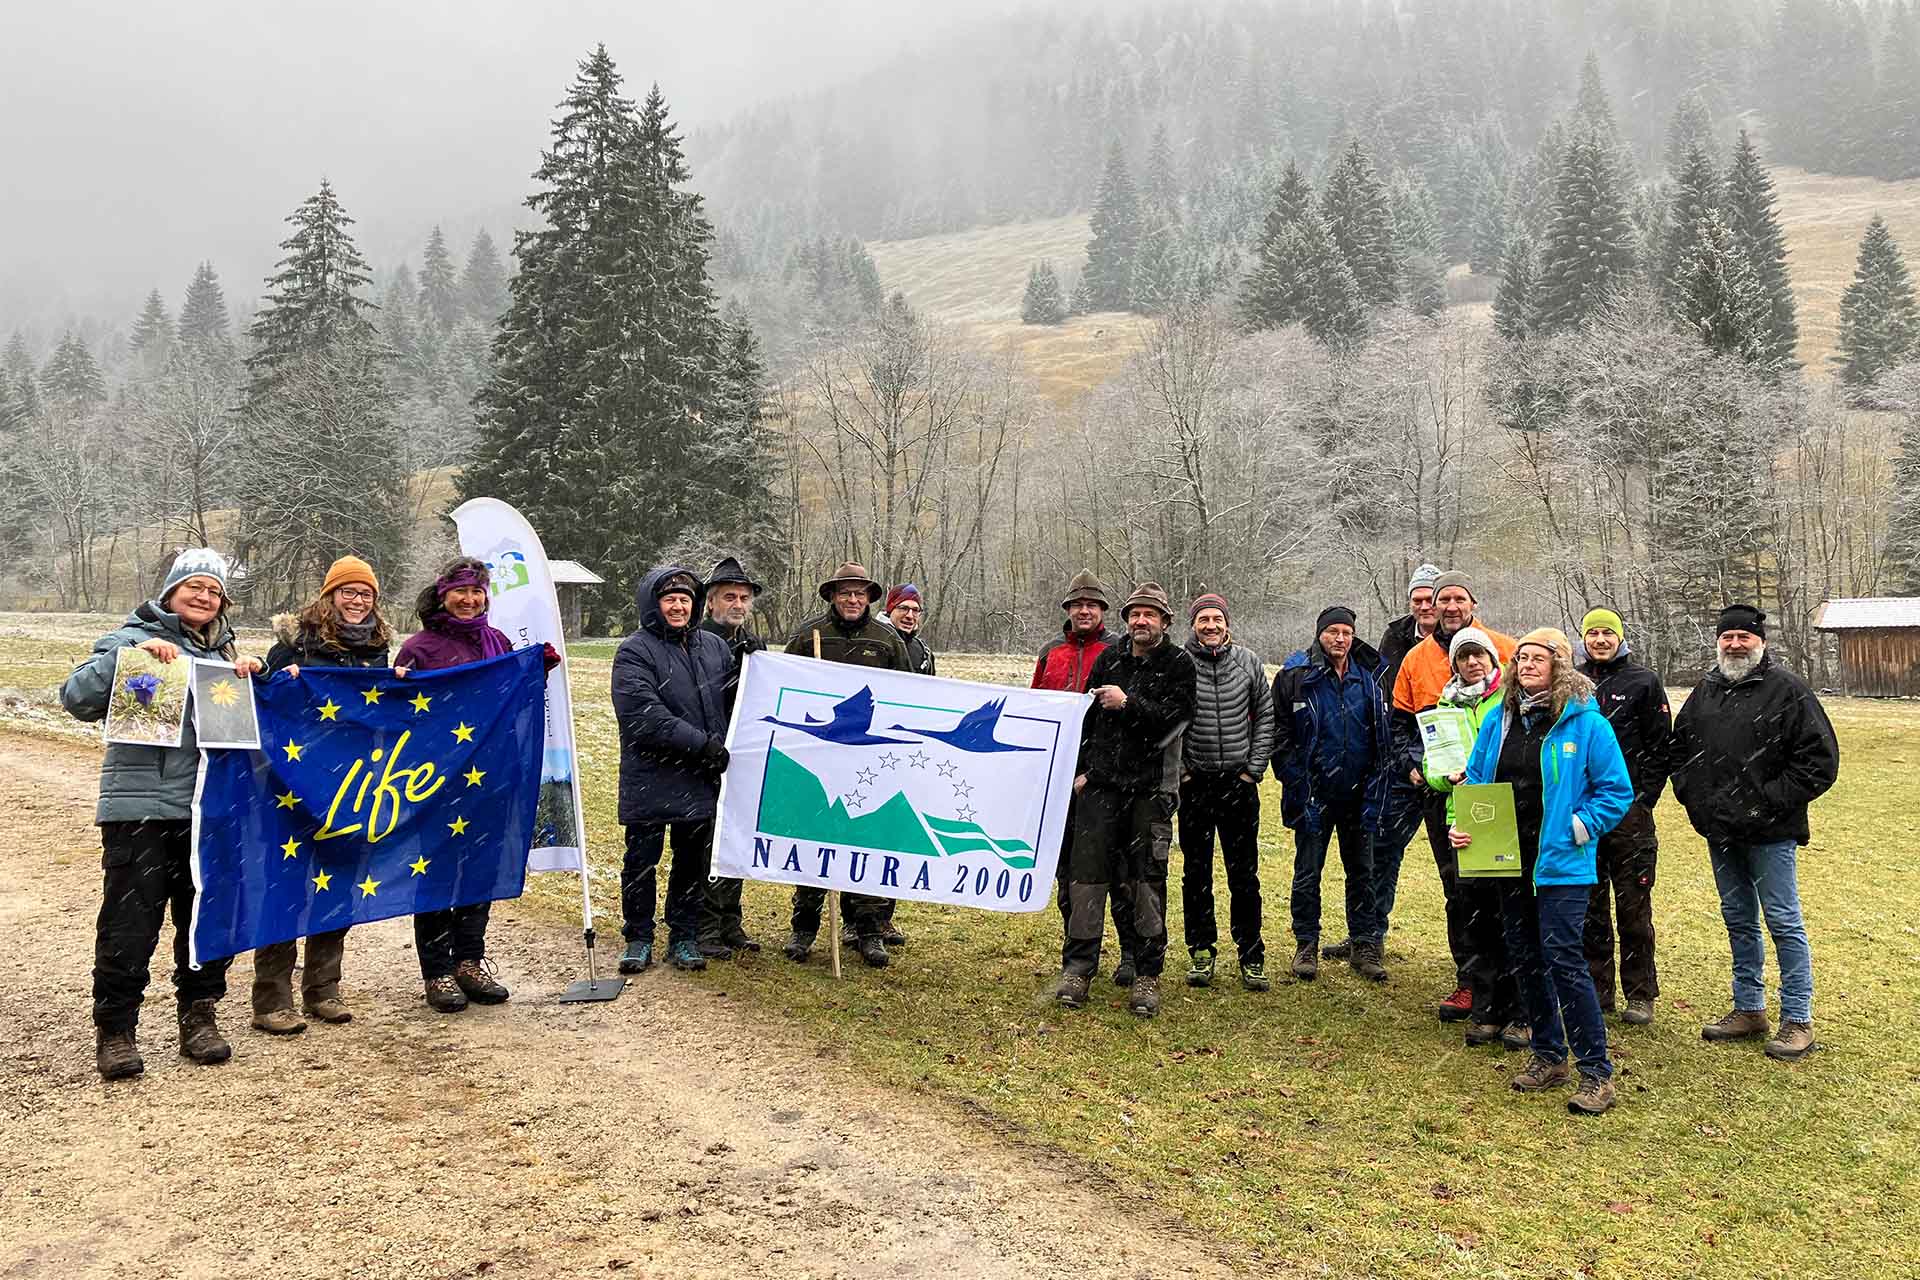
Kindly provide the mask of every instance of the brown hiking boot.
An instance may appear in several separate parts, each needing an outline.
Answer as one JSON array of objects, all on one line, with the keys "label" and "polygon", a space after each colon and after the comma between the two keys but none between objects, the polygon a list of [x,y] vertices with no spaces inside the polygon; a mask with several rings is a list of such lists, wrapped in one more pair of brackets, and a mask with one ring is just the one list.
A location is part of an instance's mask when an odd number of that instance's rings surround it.
[{"label": "brown hiking boot", "polygon": [[1351,958],[1354,944],[1351,939],[1344,939],[1336,943],[1322,948],[1321,955],[1325,960],[1347,960]]},{"label": "brown hiking boot", "polygon": [[129,1078],[144,1073],[144,1062],[137,1050],[133,1029],[117,1030],[96,1029],[96,1068],[101,1077],[106,1080]]},{"label": "brown hiking boot", "polygon": [[1567,1084],[1572,1078],[1571,1068],[1565,1060],[1553,1062],[1535,1053],[1530,1059],[1526,1067],[1510,1080],[1510,1087],[1516,1091],[1526,1093],[1546,1091]]},{"label": "brown hiking boot", "polygon": [[255,1028],[271,1035],[282,1036],[297,1034],[306,1030],[307,1023],[286,1006],[265,1010],[256,1010],[253,1015],[251,1025]]},{"label": "brown hiking boot", "polygon": [[1615,1091],[1610,1079],[1595,1075],[1583,1075],[1577,1091],[1568,1099],[1567,1108],[1570,1114],[1598,1116],[1611,1109],[1615,1101]]},{"label": "brown hiking boot", "polygon": [[461,960],[456,966],[454,978],[460,989],[469,1000],[483,1004],[496,1004],[505,1002],[510,997],[510,991],[494,978],[495,968],[490,960]]},{"label": "brown hiking boot", "polygon": [[1290,970],[1298,978],[1304,981],[1316,980],[1319,971],[1317,939],[1299,943]]},{"label": "brown hiking boot", "polygon": [[1477,1047],[1496,1043],[1501,1040],[1504,1029],[1503,1024],[1470,1022],[1465,1027],[1464,1040],[1467,1047]]},{"label": "brown hiking boot", "polygon": [[303,1008],[306,1016],[331,1024],[342,1024],[352,1021],[353,1013],[338,996],[309,996],[303,999]]},{"label": "brown hiking boot", "polygon": [[1744,1011],[1736,1009],[1722,1016],[1719,1020],[1704,1027],[1701,1032],[1703,1040],[1711,1042],[1725,1042],[1764,1037],[1770,1029],[1767,1017],[1763,1010]]},{"label": "brown hiking boot", "polygon": [[1644,1026],[1649,1025],[1654,1021],[1653,1002],[1649,999],[1630,999],[1621,1015],[1622,1020],[1629,1025]]},{"label": "brown hiking boot", "polygon": [[213,1065],[227,1061],[231,1056],[231,1046],[219,1031],[215,1018],[216,1000],[204,999],[195,1002],[181,1010],[179,1018],[180,1042],[180,1054],[202,1065]]},{"label": "brown hiking boot", "polygon": [[1138,975],[1129,995],[1128,1004],[1129,1011],[1139,1017],[1148,1018],[1157,1015],[1160,1007],[1159,976]]},{"label": "brown hiking boot", "polygon": [[1373,942],[1350,942],[1349,947],[1351,968],[1358,975],[1371,981],[1382,982],[1387,981],[1388,973],[1383,963],[1383,954],[1381,944]]},{"label": "brown hiking boot", "polygon": [[1089,979],[1082,975],[1063,972],[1056,987],[1054,997],[1057,1003],[1069,1009],[1080,1009],[1087,1003],[1089,995]]},{"label": "brown hiking boot", "polygon": [[434,1010],[445,1013],[459,1012],[468,1008],[468,999],[451,975],[424,979],[425,1000]]},{"label": "brown hiking boot", "polygon": [[1778,1060],[1795,1061],[1807,1055],[1815,1046],[1811,1022],[1783,1021],[1778,1032],[1766,1045],[1764,1051],[1768,1057]]},{"label": "brown hiking boot", "polygon": [[1506,1025],[1501,1032],[1500,1039],[1504,1049],[1517,1052],[1530,1050],[1532,1046],[1531,1030],[1529,1025],[1515,1021]]}]

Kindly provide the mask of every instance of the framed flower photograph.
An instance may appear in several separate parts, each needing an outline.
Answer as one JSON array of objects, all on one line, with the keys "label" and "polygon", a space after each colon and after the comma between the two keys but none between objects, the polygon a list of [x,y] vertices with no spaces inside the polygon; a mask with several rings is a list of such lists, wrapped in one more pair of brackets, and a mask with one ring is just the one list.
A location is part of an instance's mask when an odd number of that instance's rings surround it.
[{"label": "framed flower photograph", "polygon": [[145,650],[129,645],[116,650],[114,675],[104,733],[106,743],[178,748],[181,744],[193,663],[184,657],[165,664]]},{"label": "framed flower photograph", "polygon": [[238,676],[231,664],[194,658],[192,677],[193,694],[192,705],[198,745],[203,748],[260,749],[259,731],[252,679]]}]

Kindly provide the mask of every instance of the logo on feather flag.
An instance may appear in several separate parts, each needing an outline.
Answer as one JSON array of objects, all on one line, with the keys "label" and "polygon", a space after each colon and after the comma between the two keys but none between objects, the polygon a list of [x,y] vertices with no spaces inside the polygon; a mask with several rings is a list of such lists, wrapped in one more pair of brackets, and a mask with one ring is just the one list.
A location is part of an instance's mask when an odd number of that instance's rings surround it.
[{"label": "logo on feather flag", "polygon": [[1002,910],[1035,910],[1044,904],[1057,857],[1087,700],[1086,696],[1006,688],[760,653],[748,659],[736,705],[715,848],[715,873]]}]

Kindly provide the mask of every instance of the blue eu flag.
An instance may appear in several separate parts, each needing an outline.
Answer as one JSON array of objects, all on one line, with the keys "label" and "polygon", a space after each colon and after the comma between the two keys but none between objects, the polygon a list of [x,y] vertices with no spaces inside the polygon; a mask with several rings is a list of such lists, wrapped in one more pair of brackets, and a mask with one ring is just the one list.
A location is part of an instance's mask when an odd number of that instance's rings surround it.
[{"label": "blue eu flag", "polygon": [[545,680],[541,649],[534,645],[491,660],[397,679],[390,670],[305,667],[297,677],[277,676],[256,686],[261,750],[213,749],[205,752],[194,816],[196,900],[189,939],[194,965],[282,941],[376,920],[520,895],[540,790]]}]

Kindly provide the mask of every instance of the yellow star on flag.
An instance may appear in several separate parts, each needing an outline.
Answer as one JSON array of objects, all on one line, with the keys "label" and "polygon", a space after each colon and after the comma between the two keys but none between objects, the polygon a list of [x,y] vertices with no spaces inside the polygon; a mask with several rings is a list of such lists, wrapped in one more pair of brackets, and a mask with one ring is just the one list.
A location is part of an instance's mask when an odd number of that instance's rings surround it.
[{"label": "yellow star on flag", "polygon": [[417,694],[410,700],[416,714],[429,710],[431,700],[427,695]]},{"label": "yellow star on flag", "polygon": [[299,802],[295,793],[289,791],[278,795],[277,800],[278,807],[282,809],[294,809]]},{"label": "yellow star on flag", "polygon": [[238,690],[233,680],[220,680],[213,683],[209,691],[209,695],[215,704],[222,707],[232,706],[238,699]]},{"label": "yellow star on flag", "polygon": [[457,817],[456,820],[448,824],[452,834],[457,835],[463,835],[467,827],[467,820],[463,817]]},{"label": "yellow star on flag", "polygon": [[296,762],[300,760],[303,747],[299,744],[289,741],[282,746],[288,762]]},{"label": "yellow star on flag", "polygon": [[380,699],[382,691],[377,687],[371,687],[361,693],[366,704],[370,705],[377,704]]},{"label": "yellow star on flag", "polygon": [[326,891],[329,887],[331,878],[331,874],[323,871],[319,873],[312,879],[318,891]]},{"label": "yellow star on flag", "polygon": [[471,742],[474,729],[462,722],[452,731],[457,740],[463,743]]},{"label": "yellow star on flag", "polygon": [[424,875],[427,869],[431,861],[422,856],[416,859],[413,863],[409,864],[413,873],[415,876]]},{"label": "yellow star on flag", "polygon": [[293,838],[289,838],[281,847],[283,854],[283,860],[295,858],[299,846],[299,842]]},{"label": "yellow star on flag", "polygon": [[341,708],[330,699],[318,708],[322,721],[334,721]]},{"label": "yellow star on flag", "polygon": [[375,881],[369,876],[365,880],[355,887],[360,889],[365,897],[370,897],[375,895],[375,891],[381,882]]},{"label": "yellow star on flag", "polygon": [[479,786],[486,773],[475,767],[471,767],[463,776],[466,780],[468,786]]}]

